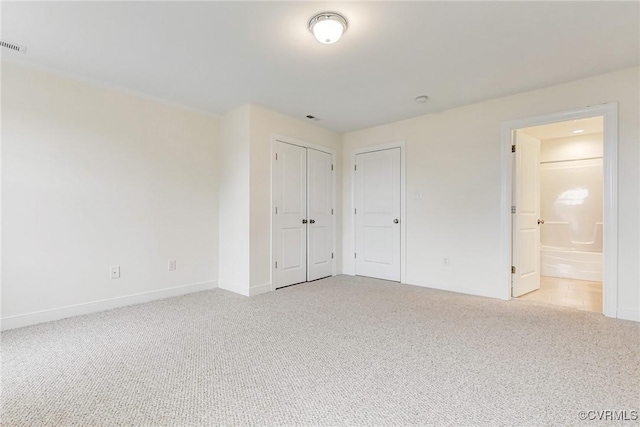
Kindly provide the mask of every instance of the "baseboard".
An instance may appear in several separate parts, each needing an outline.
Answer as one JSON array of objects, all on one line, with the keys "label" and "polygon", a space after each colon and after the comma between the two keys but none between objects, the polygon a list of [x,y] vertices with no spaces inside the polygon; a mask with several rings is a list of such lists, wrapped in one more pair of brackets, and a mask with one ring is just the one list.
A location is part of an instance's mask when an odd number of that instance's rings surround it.
[{"label": "baseboard", "polygon": [[247,286],[240,285],[233,283],[231,283],[221,280],[218,283],[218,288],[239,294],[245,296],[250,296],[250,289],[247,284]]},{"label": "baseboard", "polygon": [[272,284],[268,283],[263,285],[255,286],[250,288],[249,291],[250,296],[254,296],[262,294],[271,291],[271,285]]},{"label": "baseboard", "polygon": [[231,283],[224,281],[219,281],[218,288],[239,294],[247,297],[254,296],[271,291],[271,283],[250,287]]},{"label": "baseboard", "polygon": [[617,318],[627,320],[638,322],[640,322],[640,310],[628,309],[624,309],[618,308],[617,313]]},{"label": "baseboard", "polygon": [[404,284],[415,286],[444,291],[457,293],[465,295],[477,296],[481,297],[504,300],[505,298],[494,290],[490,290],[482,288],[453,288],[445,286],[438,284],[429,284],[427,285],[419,283],[407,281],[401,282]]},{"label": "baseboard", "polygon": [[207,281],[198,283],[185,285],[118,297],[41,311],[19,315],[7,317],[1,319],[1,329],[6,330],[82,315],[108,310],[121,307],[153,301],[216,288],[216,281]]}]

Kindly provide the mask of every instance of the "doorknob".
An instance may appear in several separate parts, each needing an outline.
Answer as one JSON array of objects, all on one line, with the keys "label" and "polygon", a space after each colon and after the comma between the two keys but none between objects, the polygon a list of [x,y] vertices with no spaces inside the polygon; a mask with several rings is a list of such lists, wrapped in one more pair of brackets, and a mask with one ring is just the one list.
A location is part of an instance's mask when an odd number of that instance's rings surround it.
[{"label": "doorknob", "polygon": [[544,224],[545,223],[544,219],[538,219],[537,224],[538,222],[538,225]]},{"label": "doorknob", "polygon": [[394,222],[396,224],[400,223],[399,222],[399,220],[398,219],[394,219],[393,223]]},{"label": "doorknob", "polygon": [[307,224],[307,220],[305,219],[303,219],[302,222],[303,224]]},{"label": "doorknob", "polygon": [[314,224],[315,222],[315,220],[311,219],[309,222],[309,223]]}]

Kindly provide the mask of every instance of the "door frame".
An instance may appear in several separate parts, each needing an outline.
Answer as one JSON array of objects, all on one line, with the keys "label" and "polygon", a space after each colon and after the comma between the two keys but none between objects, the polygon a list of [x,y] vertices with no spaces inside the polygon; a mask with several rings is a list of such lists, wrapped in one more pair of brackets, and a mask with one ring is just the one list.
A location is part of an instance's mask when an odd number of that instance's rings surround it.
[{"label": "door frame", "polygon": [[[400,283],[406,283],[406,172],[405,141],[394,142],[359,148],[351,150],[350,178],[351,180],[351,221],[352,227],[350,239],[352,248],[355,254],[356,234],[356,220],[354,211],[356,200],[356,188],[355,173],[356,155],[396,148],[400,148],[400,154],[401,164],[400,171],[401,177],[400,181],[401,185],[400,192],[401,199],[400,226]],[[356,275],[355,261],[353,264],[352,275]]]},{"label": "door frame", "polygon": [[[276,270],[275,265],[276,243],[276,230],[274,198],[275,189],[274,188],[274,179],[275,167],[274,167],[276,147],[277,142],[285,143],[305,148],[310,148],[330,154],[334,168],[332,176],[332,204],[334,212],[332,216],[332,225],[333,229],[332,238],[332,251],[334,255],[332,262],[332,276],[336,276],[336,267],[337,255],[336,245],[337,241],[336,236],[337,231],[336,224],[336,218],[338,214],[336,207],[336,195],[337,183],[336,178],[338,165],[336,163],[336,150],[320,145],[307,142],[302,140],[277,134],[271,134],[271,146],[270,177],[271,181],[270,186],[271,190],[270,199],[270,230],[271,228],[270,237],[271,251],[270,256],[271,270],[270,280],[271,284],[270,288],[271,292],[276,290]],[[307,270],[308,268],[308,259],[307,261]]]},{"label": "door frame", "polygon": [[617,318],[618,270],[618,117],[618,102],[612,102],[575,109],[502,122],[501,129],[502,167],[501,216],[501,256],[504,267],[504,277],[503,299],[511,299],[512,277],[511,273],[512,257],[512,179],[513,179],[511,146],[512,142],[512,133],[517,130],[523,128],[597,116],[603,116],[603,302],[602,313],[608,317]]}]

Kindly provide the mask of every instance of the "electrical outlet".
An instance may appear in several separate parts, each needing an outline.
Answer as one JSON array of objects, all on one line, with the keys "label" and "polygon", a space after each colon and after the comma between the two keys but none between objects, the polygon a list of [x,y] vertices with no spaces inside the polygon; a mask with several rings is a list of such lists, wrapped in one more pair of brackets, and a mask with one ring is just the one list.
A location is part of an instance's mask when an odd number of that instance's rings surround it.
[{"label": "electrical outlet", "polygon": [[176,260],[174,259],[168,261],[168,269],[169,271],[173,271],[176,270]]},{"label": "electrical outlet", "polygon": [[120,267],[118,266],[112,266],[110,269],[110,278],[112,279],[116,279],[120,278]]},{"label": "electrical outlet", "polygon": [[449,257],[444,257],[443,260],[443,266],[449,266]]}]

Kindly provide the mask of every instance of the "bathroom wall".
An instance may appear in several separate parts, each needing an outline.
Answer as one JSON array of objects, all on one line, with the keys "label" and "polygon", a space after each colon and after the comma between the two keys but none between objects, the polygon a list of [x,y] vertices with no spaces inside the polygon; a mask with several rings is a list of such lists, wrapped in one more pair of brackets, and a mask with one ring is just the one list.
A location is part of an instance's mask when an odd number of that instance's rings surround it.
[{"label": "bathroom wall", "polygon": [[602,145],[603,135],[600,133],[581,136],[546,140],[541,141],[540,183],[541,187],[541,217],[546,221],[541,227],[541,245],[542,249],[541,266],[543,275],[588,280],[601,280],[602,262],[603,180]]},{"label": "bathroom wall", "polygon": [[576,137],[542,140],[540,173],[541,183],[541,216],[546,221],[541,231],[541,242],[543,246],[560,247],[569,250],[596,252],[602,252],[602,224],[603,212],[602,197],[603,193],[602,182],[602,133]]}]

